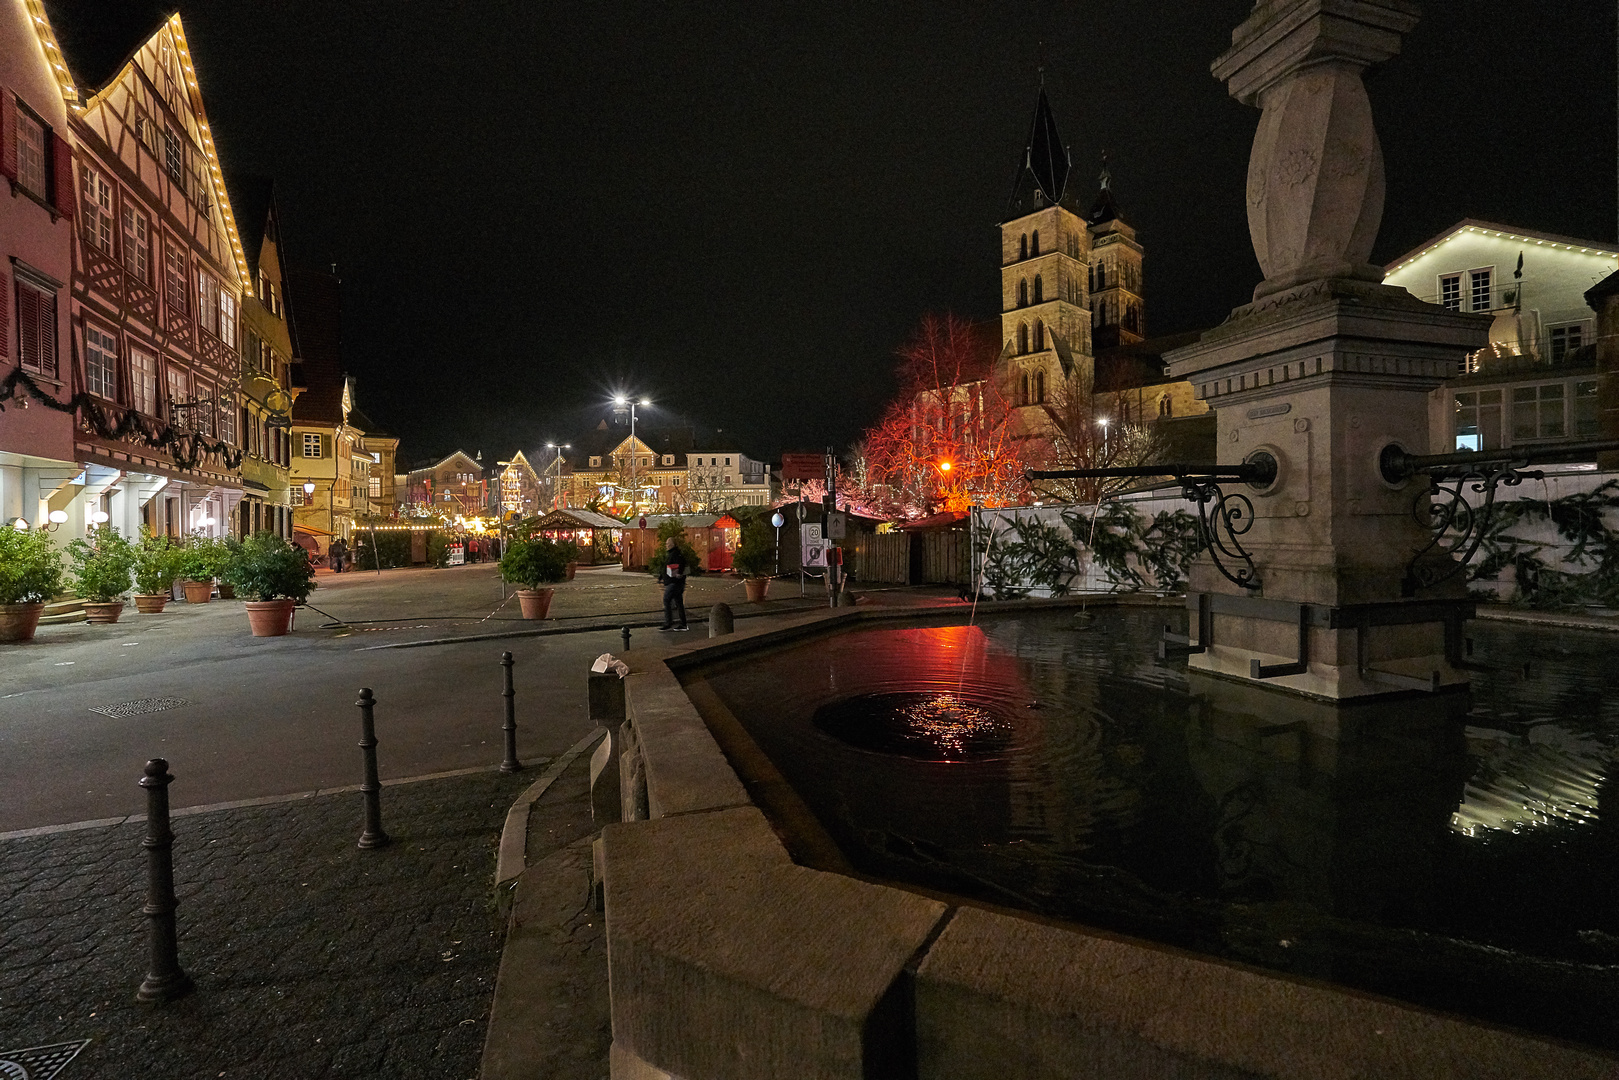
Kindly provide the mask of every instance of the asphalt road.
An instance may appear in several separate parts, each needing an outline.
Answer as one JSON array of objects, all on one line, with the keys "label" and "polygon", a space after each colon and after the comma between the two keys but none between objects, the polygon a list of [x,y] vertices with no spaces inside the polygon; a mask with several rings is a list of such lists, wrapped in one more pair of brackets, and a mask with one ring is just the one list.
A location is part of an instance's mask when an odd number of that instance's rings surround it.
[{"label": "asphalt road", "polygon": [[[176,777],[170,796],[176,808],[337,787],[360,782],[358,689],[375,691],[379,766],[384,780],[494,764],[502,758],[501,651],[513,652],[520,757],[555,757],[587,732],[585,672],[596,655],[622,647],[616,630],[402,649],[376,649],[379,644],[523,628],[514,600],[504,607],[493,566],[324,576],[311,602],[352,625],[325,628],[315,612],[301,610],[294,633],[284,638],[252,639],[239,602],[175,603],[162,615],[127,614],[114,626],[79,624],[43,627],[32,644],[0,646],[0,833],[144,812],[144,792],[136,784],[146,758],[166,756]],[[652,610],[657,589],[648,577],[609,570],[590,572],[559,588],[555,614]],[[182,707],[121,717],[91,710],[152,697],[181,699]]]}]

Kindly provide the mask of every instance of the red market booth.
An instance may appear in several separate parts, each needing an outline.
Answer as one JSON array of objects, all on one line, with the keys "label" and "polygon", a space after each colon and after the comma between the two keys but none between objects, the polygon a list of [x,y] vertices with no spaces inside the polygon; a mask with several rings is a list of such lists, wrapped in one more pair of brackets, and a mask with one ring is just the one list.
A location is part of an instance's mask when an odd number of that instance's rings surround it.
[{"label": "red market booth", "polygon": [[624,569],[645,570],[655,551],[663,547],[657,538],[658,528],[672,518],[678,519],[684,528],[686,538],[696,554],[701,568],[706,572],[725,572],[732,569],[732,558],[740,536],[739,522],[728,515],[643,515],[631,521],[624,531],[624,540],[621,551],[621,561]]}]

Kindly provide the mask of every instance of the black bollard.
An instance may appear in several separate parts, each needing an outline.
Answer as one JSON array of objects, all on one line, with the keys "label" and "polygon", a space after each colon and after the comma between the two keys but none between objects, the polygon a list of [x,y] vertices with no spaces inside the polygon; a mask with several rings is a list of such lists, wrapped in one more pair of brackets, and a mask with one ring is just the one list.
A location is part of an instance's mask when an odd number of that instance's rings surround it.
[{"label": "black bollard", "polygon": [[141,845],[148,851],[148,893],[143,912],[150,920],[150,968],[136,996],[141,1002],[160,1002],[177,998],[192,990],[192,982],[180,967],[177,954],[176,907],[173,885],[172,846],[167,788],[173,779],[165,759],[152,759],[147,762],[139,783],[148,793],[147,833]]},{"label": "black bollard", "polygon": [[631,638],[630,627],[626,625],[621,628],[621,633],[623,641],[623,647],[626,652],[630,650],[630,642]]},{"label": "black bollard", "polygon": [[513,660],[511,652],[504,652],[500,662],[504,670],[504,687],[502,695],[505,699],[505,722],[503,726],[505,741],[505,756],[500,768],[501,772],[509,773],[520,771],[523,767],[517,757],[516,742],[516,729],[513,681]]},{"label": "black bollard", "polygon": [[378,770],[375,751],[377,740],[375,734],[373,712],[375,701],[371,688],[362,688],[356,704],[362,711],[362,739],[359,744],[363,751],[365,775],[362,791],[365,805],[365,826],[357,845],[363,849],[379,848],[388,844],[390,839],[381,825]]}]

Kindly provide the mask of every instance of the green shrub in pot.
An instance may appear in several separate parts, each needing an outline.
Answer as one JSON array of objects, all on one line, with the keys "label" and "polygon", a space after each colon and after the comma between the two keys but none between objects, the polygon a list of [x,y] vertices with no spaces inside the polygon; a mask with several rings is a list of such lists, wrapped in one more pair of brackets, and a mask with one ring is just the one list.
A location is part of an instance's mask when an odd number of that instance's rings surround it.
[{"label": "green shrub in pot", "polygon": [[87,538],[74,538],[67,548],[72,565],[71,580],[74,591],[85,600],[103,604],[115,602],[131,588],[133,570],[137,557],[135,545],[111,526],[101,525],[91,531]]},{"label": "green shrub in pot", "polygon": [[134,575],[136,593],[147,595],[167,594],[177,576],[177,558],[180,551],[167,535],[155,534],[147,527],[143,526],[135,552]]},{"label": "green shrub in pot", "polygon": [[63,570],[60,551],[53,546],[48,535],[40,530],[21,530],[8,525],[0,525],[0,605],[45,603],[63,589]]},{"label": "green shrub in pot", "polygon": [[270,532],[260,532],[241,542],[220,569],[219,577],[234,587],[243,598],[254,601],[292,600],[302,604],[315,587],[314,569],[304,549]]}]

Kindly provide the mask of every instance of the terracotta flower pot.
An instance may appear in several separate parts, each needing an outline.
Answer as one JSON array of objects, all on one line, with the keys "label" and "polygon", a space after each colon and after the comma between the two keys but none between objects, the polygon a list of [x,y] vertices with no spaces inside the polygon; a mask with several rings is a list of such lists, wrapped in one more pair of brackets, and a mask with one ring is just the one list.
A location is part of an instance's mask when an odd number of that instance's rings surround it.
[{"label": "terracotta flower pot", "polygon": [[221,581],[218,585],[220,599],[224,600],[235,599],[234,586]]},{"label": "terracotta flower pot", "polygon": [[135,594],[133,598],[138,612],[144,614],[162,613],[170,598],[167,593],[161,594]]},{"label": "terracotta flower pot", "polygon": [[30,604],[0,604],[0,642],[20,642],[32,640],[45,605],[41,602]]},{"label": "terracotta flower pot", "polygon": [[213,585],[211,581],[186,580],[181,583],[186,602],[193,604],[200,604],[210,602]]},{"label": "terracotta flower pot", "polygon": [[762,602],[766,597],[770,581],[769,577],[751,577],[744,579],[747,601],[753,603]]},{"label": "terracotta flower pot", "polygon": [[296,601],[287,599],[265,601],[244,601],[252,636],[282,636],[288,634]]},{"label": "terracotta flower pot", "polygon": [[121,600],[110,602],[86,602],[84,606],[86,614],[86,622],[94,624],[113,624],[117,622],[125,605]]},{"label": "terracotta flower pot", "polygon": [[549,588],[534,590],[521,589],[516,592],[524,620],[542,620],[546,618],[554,590]]},{"label": "terracotta flower pot", "polygon": [[568,562],[566,569],[566,579],[564,580],[570,581],[574,580],[576,571],[578,566],[577,562]]}]

